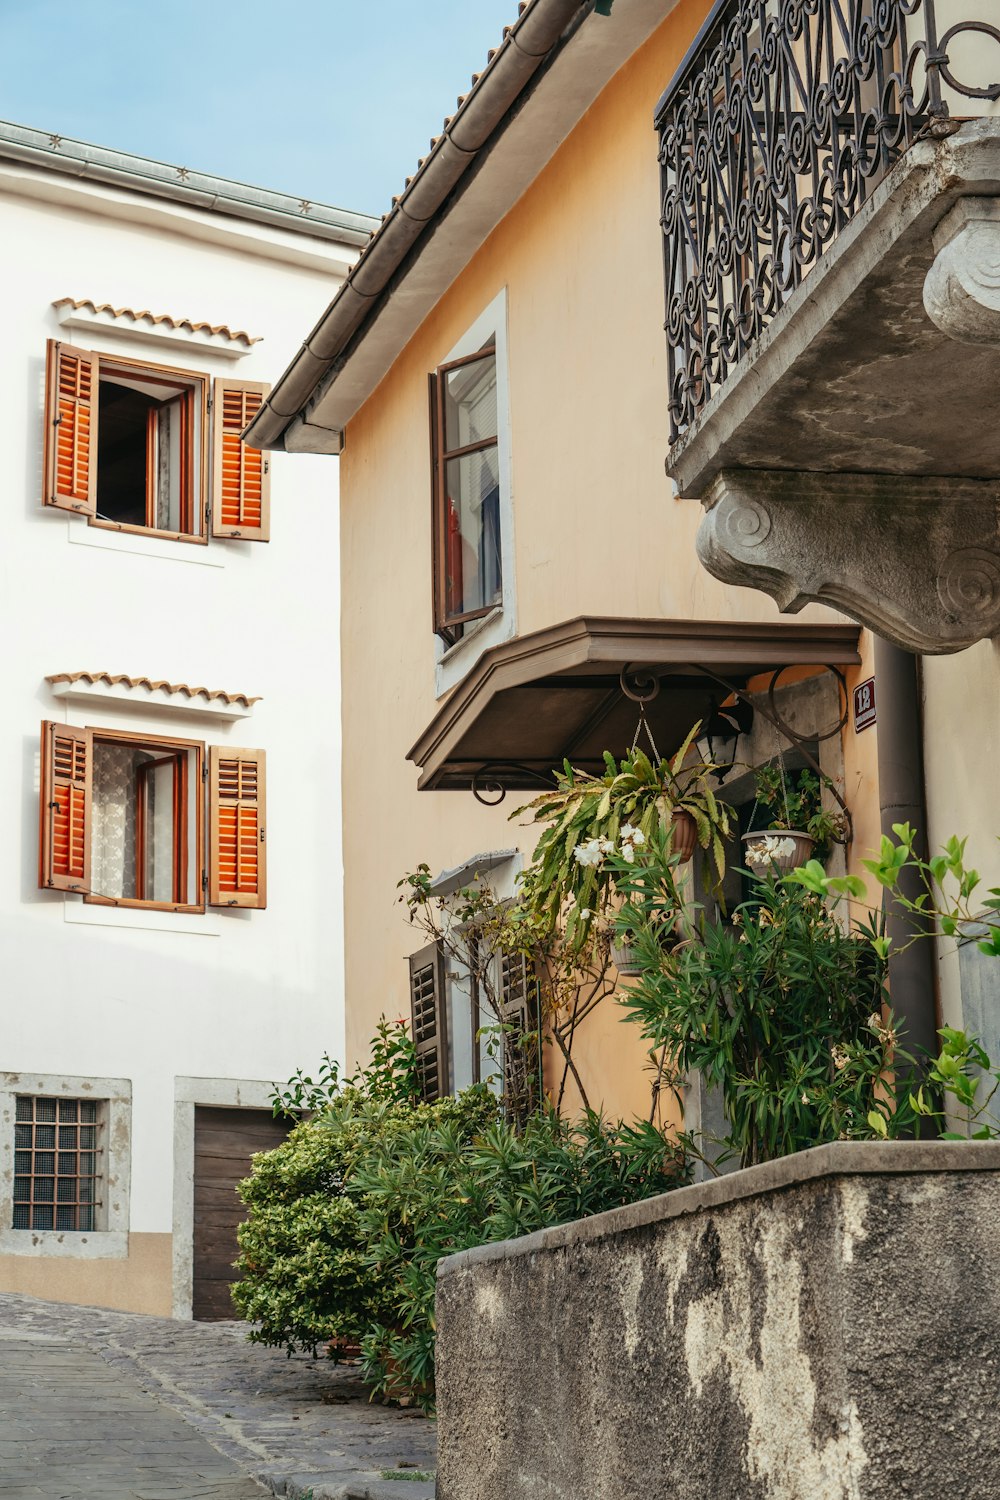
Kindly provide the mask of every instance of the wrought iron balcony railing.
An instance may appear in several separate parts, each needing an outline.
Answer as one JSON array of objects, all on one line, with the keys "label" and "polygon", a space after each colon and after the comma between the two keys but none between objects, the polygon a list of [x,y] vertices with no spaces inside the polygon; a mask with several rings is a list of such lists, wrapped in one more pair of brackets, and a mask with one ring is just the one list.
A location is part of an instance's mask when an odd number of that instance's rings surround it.
[{"label": "wrought iron balcony railing", "polygon": [[671,443],[686,429],[845,226],[852,220],[905,151],[921,137],[951,134],[959,119],[1000,113],[1000,82],[971,82],[975,77],[1000,77],[1000,0],[718,0],[656,111],[662,191],[661,221],[665,243],[666,328],[669,352]]}]

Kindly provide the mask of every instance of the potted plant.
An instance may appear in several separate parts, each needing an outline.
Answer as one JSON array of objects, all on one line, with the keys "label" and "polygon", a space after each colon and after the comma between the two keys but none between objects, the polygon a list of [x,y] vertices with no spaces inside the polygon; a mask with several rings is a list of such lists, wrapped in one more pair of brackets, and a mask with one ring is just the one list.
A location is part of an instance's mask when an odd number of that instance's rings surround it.
[{"label": "potted plant", "polygon": [[759,870],[770,868],[777,873],[786,873],[801,866],[811,858],[826,859],[833,843],[843,842],[846,832],[846,821],[843,814],[832,813],[822,805],[822,789],[832,783],[807,769],[791,774],[780,764],[768,763],[757,768],[754,773],[756,800],[751,821],[755,821],[760,811],[763,826],[742,835],[748,865]]},{"label": "potted plant", "polygon": [[634,865],[654,833],[665,835],[678,862],[690,860],[697,845],[706,850],[719,883],[725,874],[725,843],[732,825],[732,810],[713,793],[709,777],[715,767],[699,760],[695,765],[685,765],[701,726],[697,723],[670,759],[653,759],[635,746],[620,762],[606,751],[604,773],[596,777],[574,769],[567,760],[556,775],[556,786],[514,813],[532,812],[534,822],[547,824],[534,853],[526,885],[536,912],[550,922],[565,921],[567,941],[583,946],[590,936],[594,921],[608,921],[616,904],[617,864]]}]

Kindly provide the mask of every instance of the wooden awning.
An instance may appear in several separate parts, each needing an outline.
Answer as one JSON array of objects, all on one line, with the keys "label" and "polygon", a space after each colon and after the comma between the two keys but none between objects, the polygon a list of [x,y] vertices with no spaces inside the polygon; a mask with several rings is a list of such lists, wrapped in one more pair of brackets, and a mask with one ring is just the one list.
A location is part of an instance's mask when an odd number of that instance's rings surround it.
[{"label": "wooden awning", "polygon": [[567,758],[579,769],[598,770],[606,749],[619,756],[631,745],[638,720],[638,705],[623,692],[621,677],[655,677],[661,689],[646,711],[660,753],[668,754],[710,706],[727,696],[717,678],[741,688],[754,676],[792,665],[840,666],[859,663],[859,627],[852,622],[792,625],[580,617],[488,649],[439,710],[406,757],[420,767],[419,789],[467,789],[485,775],[493,785],[509,789],[530,789]]}]

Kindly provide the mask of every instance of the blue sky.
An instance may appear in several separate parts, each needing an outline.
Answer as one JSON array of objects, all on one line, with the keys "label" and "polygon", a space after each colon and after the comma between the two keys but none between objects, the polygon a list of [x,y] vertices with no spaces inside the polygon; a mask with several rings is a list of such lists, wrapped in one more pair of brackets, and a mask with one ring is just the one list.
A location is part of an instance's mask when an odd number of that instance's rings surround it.
[{"label": "blue sky", "polygon": [[196,0],[171,0],[165,7],[138,0],[0,0],[0,118],[360,211],[383,213],[470,81],[517,12],[517,0]]}]

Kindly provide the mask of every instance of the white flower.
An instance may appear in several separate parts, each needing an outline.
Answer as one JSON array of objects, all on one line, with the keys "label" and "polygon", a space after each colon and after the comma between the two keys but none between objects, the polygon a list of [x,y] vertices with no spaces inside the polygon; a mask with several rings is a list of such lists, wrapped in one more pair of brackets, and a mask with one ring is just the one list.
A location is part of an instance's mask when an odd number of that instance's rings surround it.
[{"label": "white flower", "polygon": [[778,838],[773,835],[766,835],[756,842],[748,846],[746,857],[749,863],[759,865],[785,857],[791,856],[795,850],[795,841],[789,837]]},{"label": "white flower", "polygon": [[584,867],[596,867],[601,864],[606,851],[601,848],[601,841],[594,838],[584,843],[578,844],[574,850],[574,856],[578,864]]},{"label": "white flower", "polygon": [[641,829],[629,824],[624,824],[621,829],[621,836],[623,844],[628,843],[638,847],[645,843],[645,836]]},{"label": "white flower", "polygon": [[809,1104],[809,1097],[807,1093],[803,1091],[801,1098],[801,1102],[804,1106]]},{"label": "white flower", "polygon": [[612,840],[602,835],[595,841],[602,854],[607,855],[614,852],[614,845]]},{"label": "white flower", "polygon": [[623,843],[621,849],[621,856],[624,861],[630,864],[634,862],[635,856],[635,851],[632,843]]},{"label": "white flower", "polygon": [[592,910],[588,908],[582,908],[580,911],[580,916],[582,920],[587,921],[593,916]]}]

